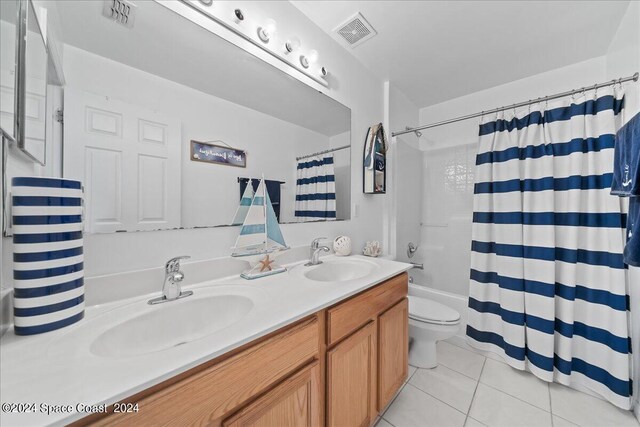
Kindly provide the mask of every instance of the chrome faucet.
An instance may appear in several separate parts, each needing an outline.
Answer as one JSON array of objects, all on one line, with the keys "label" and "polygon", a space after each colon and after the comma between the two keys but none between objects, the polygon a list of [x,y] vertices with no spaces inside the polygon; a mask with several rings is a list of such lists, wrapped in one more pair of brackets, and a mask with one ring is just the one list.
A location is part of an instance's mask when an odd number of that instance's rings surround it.
[{"label": "chrome faucet", "polygon": [[328,246],[320,246],[320,241],[328,238],[324,237],[320,237],[313,240],[310,246],[310,252],[309,261],[304,266],[312,266],[317,265],[323,263],[319,259],[319,255],[321,251],[328,252],[331,250]]},{"label": "chrome faucet", "polygon": [[180,261],[184,259],[189,259],[191,256],[180,256],[170,259],[165,266],[165,277],[162,292],[162,296],[154,298],[148,301],[148,304],[152,305],[175,300],[189,296],[193,294],[193,291],[188,291],[182,292],[180,284],[184,278],[184,274],[180,269]]}]

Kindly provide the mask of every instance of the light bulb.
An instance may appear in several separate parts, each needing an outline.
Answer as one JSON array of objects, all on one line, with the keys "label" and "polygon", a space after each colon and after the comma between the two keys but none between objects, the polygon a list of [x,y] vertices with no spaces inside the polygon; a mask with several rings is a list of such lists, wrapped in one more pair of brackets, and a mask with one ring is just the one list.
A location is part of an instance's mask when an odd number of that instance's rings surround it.
[{"label": "light bulb", "polygon": [[315,50],[311,50],[308,55],[301,55],[299,59],[300,59],[300,63],[305,69],[310,67],[309,66],[317,61],[318,57],[318,52]]},{"label": "light bulb", "polygon": [[240,24],[244,19],[244,15],[241,10],[242,9],[235,9],[234,12],[234,19],[236,24]]},{"label": "light bulb", "polygon": [[309,62],[309,64],[311,64],[315,63],[318,59],[318,52],[315,50],[311,50],[307,56],[307,58]]},{"label": "light bulb", "polygon": [[261,40],[266,43],[269,42],[270,38],[276,34],[277,30],[277,25],[275,20],[270,18],[265,21],[264,25],[258,28],[258,35]]},{"label": "light bulb", "polygon": [[289,38],[285,44],[285,50],[286,50],[285,54],[291,53],[298,49],[299,48],[301,43],[300,42],[299,38],[298,38],[294,36],[294,37]]}]

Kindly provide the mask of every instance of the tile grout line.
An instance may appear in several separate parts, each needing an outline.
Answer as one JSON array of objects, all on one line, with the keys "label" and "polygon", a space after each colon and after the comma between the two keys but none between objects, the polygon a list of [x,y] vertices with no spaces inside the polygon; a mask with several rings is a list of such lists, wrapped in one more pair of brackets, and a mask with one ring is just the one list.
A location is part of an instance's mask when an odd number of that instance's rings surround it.
[{"label": "tile grout line", "polygon": [[381,420],[385,421],[387,423],[393,427],[395,427],[395,425],[390,422],[390,421],[386,419],[381,415],[379,417],[378,423],[376,423],[376,427],[377,427],[377,425],[380,421]]},{"label": "tile grout line", "polygon": [[390,422],[390,421],[386,419],[382,416],[380,416],[380,419],[384,420],[387,423],[393,427],[395,427],[395,425]]},{"label": "tile grout line", "polygon": [[[549,382],[542,380],[538,378],[530,372],[526,371],[520,371],[505,363],[509,368],[514,370],[518,372],[525,372],[532,376],[535,379],[544,383],[548,387],[549,403],[549,411],[536,405],[510,393],[504,390],[502,390],[490,384],[483,382],[479,378],[478,382],[486,386],[522,402],[537,409],[544,411],[553,415],[551,404],[550,390],[549,386]],[[482,370],[483,371],[488,358],[486,358]]]},{"label": "tile grout line", "polygon": [[[379,417],[383,419],[394,427],[395,427],[392,423],[387,420],[384,416],[388,411],[399,396],[402,391],[409,382],[410,379],[417,373],[420,368],[416,367],[413,368],[416,368],[414,372],[410,375],[400,388],[394,397],[384,410],[379,416]],[[407,366],[411,366],[413,365],[409,365]]]},{"label": "tile grout line", "polygon": [[415,366],[409,365],[410,366],[415,368],[415,371],[409,376],[405,382],[406,383],[408,383],[411,379],[418,371],[418,370],[422,368],[419,368]]},{"label": "tile grout line", "polygon": [[478,387],[479,386],[483,371],[486,364],[486,356],[482,366],[473,394],[466,416],[464,424],[465,426],[469,417],[469,414],[473,405],[476,395]]},{"label": "tile grout line", "polygon": [[427,392],[412,384],[406,383],[406,385],[409,385],[420,392],[438,401],[439,402],[444,404],[457,412],[461,413],[461,414],[465,415],[465,423],[466,421],[466,414],[458,409],[454,407],[446,402],[443,401],[437,397]]},{"label": "tile grout line", "polygon": [[480,374],[477,379],[470,376],[454,368],[447,365],[447,364],[440,361],[436,362],[440,365],[444,365],[443,366],[469,378],[474,380],[475,381],[479,381],[480,377],[481,374],[487,359],[487,356],[475,352],[448,342],[446,341],[442,341],[464,351],[473,355],[483,357],[483,363]]},{"label": "tile grout line", "polygon": [[[438,364],[444,366],[444,367],[453,371],[457,373],[475,381],[479,381],[480,376],[477,379],[466,374],[457,370],[452,367],[449,366],[444,363],[440,362],[438,362]],[[483,361],[483,368],[484,366],[484,362],[486,361],[486,357],[485,356],[485,361]],[[481,370],[482,372],[482,367]]]},{"label": "tile grout line", "polygon": [[553,414],[553,408],[551,396],[551,388],[549,383],[547,382],[548,393],[549,401],[549,407],[551,415],[551,427],[554,427]]},{"label": "tile grout line", "polygon": [[552,414],[552,412],[539,407],[531,403],[511,394],[505,391],[491,385],[483,382],[482,384],[485,386],[490,388],[515,399],[527,405],[540,410],[547,413]]}]

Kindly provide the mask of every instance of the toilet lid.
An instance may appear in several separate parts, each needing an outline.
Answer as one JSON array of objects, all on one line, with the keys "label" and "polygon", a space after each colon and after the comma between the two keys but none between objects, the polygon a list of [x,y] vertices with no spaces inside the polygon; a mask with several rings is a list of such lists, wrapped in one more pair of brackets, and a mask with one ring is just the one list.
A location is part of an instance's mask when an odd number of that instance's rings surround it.
[{"label": "toilet lid", "polygon": [[412,296],[408,296],[409,304],[409,317],[413,319],[431,323],[457,323],[460,319],[460,315],[456,310],[432,300],[424,298]]}]

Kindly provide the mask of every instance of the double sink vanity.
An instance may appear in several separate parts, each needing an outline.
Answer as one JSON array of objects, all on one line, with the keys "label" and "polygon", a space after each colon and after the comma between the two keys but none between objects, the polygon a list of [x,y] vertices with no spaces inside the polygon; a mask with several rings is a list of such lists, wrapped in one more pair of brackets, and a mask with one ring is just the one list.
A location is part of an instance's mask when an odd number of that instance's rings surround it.
[{"label": "double sink vanity", "polygon": [[76,424],[81,425],[296,425],[371,426],[407,377],[408,324],[407,301],[407,264],[358,256],[344,257],[328,256],[318,265],[295,264],[285,273],[250,281],[235,276],[208,281],[184,287],[190,296],[159,304],[149,304],[155,293],[88,307],[84,320],[67,328],[38,336],[19,337],[8,331],[2,339],[2,402],[47,404],[55,412],[2,413],[2,425]]}]

